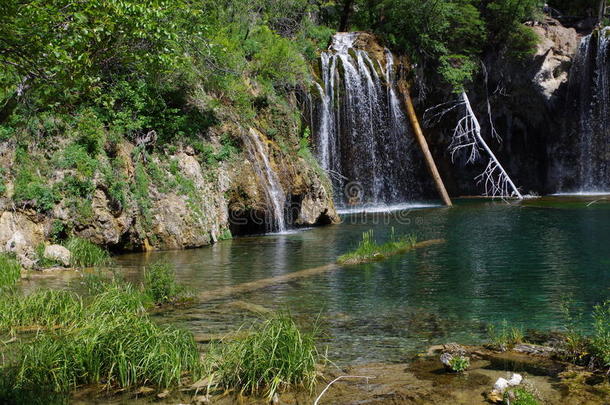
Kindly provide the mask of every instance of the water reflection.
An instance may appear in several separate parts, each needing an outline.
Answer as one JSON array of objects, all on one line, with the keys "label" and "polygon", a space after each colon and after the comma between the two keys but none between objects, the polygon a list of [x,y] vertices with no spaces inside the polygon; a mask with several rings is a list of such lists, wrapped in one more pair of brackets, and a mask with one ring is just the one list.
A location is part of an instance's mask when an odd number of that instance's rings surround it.
[{"label": "water reflection", "polygon": [[[329,263],[356,245],[363,232],[372,229],[379,241],[389,237],[391,226],[398,233],[415,233],[419,239],[445,238],[446,243],[391,258],[387,261],[351,267],[250,293],[235,298],[277,309],[287,307],[299,317],[316,318],[320,313],[333,358],[347,361],[394,360],[428,344],[451,340],[476,341],[484,335],[485,323],[504,320],[536,328],[557,327],[560,322],[559,303],[567,292],[585,309],[610,296],[610,211],[607,204],[587,205],[573,201],[554,200],[520,205],[511,205],[478,201],[460,201],[455,209],[420,209],[388,220],[379,213],[362,214],[357,220],[346,220],[343,224],[296,233],[245,238],[222,242],[212,247],[197,250],[120,256],[118,262],[136,279],[141,266],[153,260],[164,259],[175,263],[180,280],[196,290],[204,291],[283,274]],[[202,304],[186,313],[171,314],[197,333],[216,333],[229,330],[254,317],[248,314],[218,309],[224,302]]]}]

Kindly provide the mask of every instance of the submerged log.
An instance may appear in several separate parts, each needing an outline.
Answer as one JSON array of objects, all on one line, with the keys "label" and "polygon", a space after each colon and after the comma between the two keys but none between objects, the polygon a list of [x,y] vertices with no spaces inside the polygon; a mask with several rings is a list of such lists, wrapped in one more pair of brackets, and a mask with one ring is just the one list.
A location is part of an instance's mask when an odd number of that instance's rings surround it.
[{"label": "submerged log", "polygon": [[437,189],[445,205],[451,207],[452,203],[445,187],[427,143],[420,126],[412,101],[408,86],[405,80],[401,78],[398,82],[398,88],[402,96],[407,112],[410,121],[416,138],[421,150],[424,155],[428,169],[435,183]]},{"label": "submerged log", "polygon": [[[290,273],[279,276],[267,278],[226,287],[204,292],[198,295],[198,299],[203,302],[229,297],[235,295],[254,291],[280,284],[288,283],[293,281],[318,275],[325,273],[335,271],[343,266],[336,263],[330,263],[328,264]],[[434,239],[416,243],[409,248],[412,249],[425,248],[434,245],[444,243],[445,239]]]}]

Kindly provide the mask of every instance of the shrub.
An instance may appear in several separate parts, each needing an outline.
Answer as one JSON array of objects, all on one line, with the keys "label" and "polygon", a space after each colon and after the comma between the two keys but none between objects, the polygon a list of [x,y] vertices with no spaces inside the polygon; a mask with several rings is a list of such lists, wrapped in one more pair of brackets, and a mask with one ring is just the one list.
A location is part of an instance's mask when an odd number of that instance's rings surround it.
[{"label": "shrub", "polygon": [[470,363],[469,358],[462,356],[456,356],[452,357],[449,363],[452,371],[460,373],[465,371],[470,367]]},{"label": "shrub", "polygon": [[20,279],[21,268],[20,264],[16,258],[11,255],[7,253],[0,253],[0,291],[6,288],[12,287]]},{"label": "shrub", "polygon": [[174,269],[171,264],[164,262],[157,262],[146,268],[144,274],[144,292],[154,303],[159,304],[174,302],[181,298],[185,292],[185,288],[176,282]]},{"label": "shrub", "polygon": [[275,393],[289,386],[299,386],[309,389],[313,388],[316,378],[315,366],[317,358],[314,333],[307,333],[300,331],[293,319],[288,314],[280,313],[265,321],[253,330],[251,335],[244,339],[226,344],[211,350],[211,371],[217,378],[220,385],[227,389],[234,389],[246,394],[263,394],[271,400]]},{"label": "shrub", "polygon": [[71,253],[71,265],[75,267],[87,267],[102,266],[108,264],[110,257],[108,252],[85,239],[76,237],[72,237],[67,241],[65,246]]}]

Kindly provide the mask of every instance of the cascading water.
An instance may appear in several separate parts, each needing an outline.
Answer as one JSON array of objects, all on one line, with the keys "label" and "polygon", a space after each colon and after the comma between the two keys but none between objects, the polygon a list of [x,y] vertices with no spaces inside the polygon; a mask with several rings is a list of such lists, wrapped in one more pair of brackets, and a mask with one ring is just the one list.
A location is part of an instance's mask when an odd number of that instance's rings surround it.
[{"label": "cascading water", "polygon": [[380,205],[402,203],[421,197],[421,184],[415,180],[421,169],[421,159],[417,159],[419,151],[413,145],[413,139],[395,90],[394,56],[385,49],[385,68],[365,51],[356,45],[359,33],[336,33],[329,50],[321,54],[321,83],[315,83],[319,96],[314,133],[317,157],[322,167],[331,175],[335,189],[336,203],[341,208],[352,205]]},{"label": "cascading water", "polygon": [[268,156],[268,152],[258,132],[250,127],[248,134],[244,137],[252,159],[254,169],[257,173],[257,177],[263,181],[262,185],[264,189],[268,203],[268,209],[266,221],[268,231],[273,232],[282,232],[286,230],[285,209],[286,196],[275,172],[271,166]]},{"label": "cascading water", "polygon": [[595,31],[582,39],[571,71],[568,92],[568,112],[566,128],[564,132],[561,147],[569,151],[560,152],[561,166],[560,170],[559,191],[585,193],[610,192],[610,66],[608,59],[610,28],[608,27]]}]

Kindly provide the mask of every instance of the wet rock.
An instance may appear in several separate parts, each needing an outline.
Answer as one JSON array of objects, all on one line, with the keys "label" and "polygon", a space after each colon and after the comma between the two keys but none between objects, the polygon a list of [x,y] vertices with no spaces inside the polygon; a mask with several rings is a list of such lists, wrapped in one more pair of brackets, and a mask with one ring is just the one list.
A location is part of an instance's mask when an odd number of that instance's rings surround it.
[{"label": "wet rock", "polygon": [[446,369],[451,369],[451,360],[453,359],[453,355],[452,355],[449,353],[443,353],[442,355],[441,353],[440,359],[441,363],[445,366]]},{"label": "wet rock", "polygon": [[549,356],[555,352],[555,349],[551,347],[529,344],[517,344],[513,349],[514,351],[531,355],[542,356]]},{"label": "wet rock", "polygon": [[71,253],[67,248],[60,245],[49,245],[45,247],[44,254],[45,259],[53,260],[61,264],[66,267],[70,267]]}]

